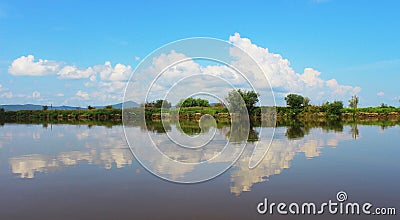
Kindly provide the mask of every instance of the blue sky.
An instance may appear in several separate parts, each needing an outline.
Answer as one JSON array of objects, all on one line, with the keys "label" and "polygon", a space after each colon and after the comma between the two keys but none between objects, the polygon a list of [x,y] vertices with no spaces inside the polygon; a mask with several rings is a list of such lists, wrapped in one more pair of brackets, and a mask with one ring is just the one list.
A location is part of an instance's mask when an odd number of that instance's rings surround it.
[{"label": "blue sky", "polygon": [[[130,1],[107,1],[94,3],[90,1],[0,1],[0,104],[16,104],[27,103],[60,105],[64,104],[84,106],[119,102],[124,81],[116,74],[113,80],[114,73],[126,74],[134,69],[144,57],[157,48],[167,43],[184,38],[202,36],[227,40],[236,33],[262,48],[268,48],[269,52],[280,55],[290,61],[290,66],[297,73],[302,74],[305,68],[311,68],[320,72],[319,77],[325,81],[334,79],[341,85],[359,87],[360,104],[364,106],[379,105],[383,103],[399,106],[400,93],[398,86],[400,79],[400,15],[398,11],[400,3],[395,1],[286,0],[288,1],[244,1],[240,2],[228,1],[146,1],[146,3]],[[24,56],[26,62],[28,55],[32,55],[36,66],[44,64],[51,69],[24,74],[25,69],[12,70],[11,66],[14,61]],[[63,75],[58,72],[66,66],[75,68]],[[331,96],[345,101],[350,98],[350,92],[339,97]],[[109,72],[101,78],[99,72],[108,68]],[[315,104],[319,104],[324,100],[311,97]],[[102,93],[106,89],[110,95],[106,97]],[[95,79],[89,79],[93,74],[97,74]],[[40,63],[39,58],[49,62]],[[88,69],[87,74],[81,72]]]}]

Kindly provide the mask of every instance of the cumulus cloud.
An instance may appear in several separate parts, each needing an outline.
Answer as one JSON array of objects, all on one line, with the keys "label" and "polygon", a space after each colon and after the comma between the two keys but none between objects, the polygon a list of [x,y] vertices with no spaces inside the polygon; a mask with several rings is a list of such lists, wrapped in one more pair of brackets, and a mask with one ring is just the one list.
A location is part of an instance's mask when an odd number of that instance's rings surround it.
[{"label": "cumulus cloud", "polygon": [[385,95],[386,94],[382,91],[381,91],[377,93],[378,96],[382,96],[381,97]]},{"label": "cumulus cloud", "polygon": [[[228,39],[229,41],[241,48],[251,55],[261,67],[267,76],[273,89],[283,90],[282,94],[293,93],[299,93],[308,96],[312,99],[323,101],[333,97],[338,98],[361,92],[361,88],[352,86],[339,84],[336,79],[325,80],[321,77],[322,73],[312,68],[305,68],[303,73],[296,73],[290,65],[289,60],[283,58],[280,54],[272,53],[266,48],[260,47],[252,43],[250,39],[241,37],[238,33],[236,33]],[[246,62],[242,62],[239,56],[238,61],[234,64],[239,65],[246,65]],[[234,50],[231,55],[235,56]],[[253,67],[245,67],[250,69]]]},{"label": "cumulus cloud", "polygon": [[[92,67],[92,68],[96,74],[91,76],[89,81],[85,82],[84,85],[85,87],[94,91],[90,93],[90,98],[96,100],[101,103],[110,103],[122,101],[123,97],[123,92],[127,81],[132,73],[132,67],[128,65],[117,64],[113,67],[110,62],[106,61],[103,65],[97,65]],[[98,75],[98,80],[95,79]]]},{"label": "cumulus cloud", "polygon": [[[361,91],[361,87],[340,84],[336,79],[324,79],[321,72],[310,67],[306,67],[303,71],[297,72],[290,66],[290,61],[279,54],[270,52],[269,49],[254,44],[250,39],[241,37],[237,32],[229,38],[229,42],[247,52],[260,66],[272,87],[278,100],[283,100],[282,97],[289,93],[297,93],[311,98],[312,102],[319,103],[334,99],[346,99],[350,96]],[[24,75],[39,76],[53,74],[57,75],[59,79],[87,79],[83,84],[88,92],[79,90],[74,98],[69,100],[86,100],[90,98],[94,101],[103,102],[121,101],[126,83],[133,71],[131,66],[118,63],[113,65],[108,60],[102,64],[83,68],[72,65],[65,65],[61,62],[42,60],[35,61],[32,55],[15,59],[9,68],[9,73],[15,75]],[[153,86],[154,95],[165,92],[178,81],[186,76],[196,73],[215,76],[227,80],[239,88],[246,88],[241,86],[245,84],[242,77],[234,70],[228,66],[215,64],[201,65],[178,51],[171,50],[158,56],[149,61],[150,65],[140,76],[134,84],[138,87],[143,86],[155,79],[155,75],[163,71],[162,77]],[[232,47],[228,54],[232,59],[229,64],[238,69],[246,71],[246,76],[256,89],[260,88],[266,90],[269,86],[264,84],[263,75],[250,73],[258,71],[258,67],[242,51]],[[207,84],[210,92],[226,95],[226,91],[211,78],[205,78],[207,83],[199,83],[199,77],[194,80],[186,80],[186,88],[181,88],[182,93],[186,90],[195,90]],[[185,61],[166,69],[172,63],[185,60]],[[136,97],[145,97],[147,94],[135,94]],[[0,86],[0,91],[5,89]],[[141,59],[135,56],[135,60]],[[57,94],[58,97],[63,97]]]},{"label": "cumulus cloud", "polygon": [[332,93],[333,94],[337,95],[354,94],[358,93],[362,90],[361,89],[360,87],[355,87],[344,85],[339,85],[339,84],[336,79],[332,79],[327,81],[326,82],[327,87],[331,89]]},{"label": "cumulus cloud", "polygon": [[[123,96],[123,89],[133,70],[131,66],[118,63],[112,66],[111,62],[107,61],[103,64],[90,66],[86,68],[82,68],[74,65],[67,65],[63,62],[44,60],[42,59],[36,60],[34,55],[22,56],[14,60],[9,67],[8,72],[13,75],[37,76],[56,75],[59,80],[74,80],[78,79],[87,80],[84,84],[85,87],[89,87],[95,91],[87,92],[80,90],[75,94],[75,97],[69,97],[63,102],[66,103],[72,101],[74,102],[78,100],[87,100],[90,98],[95,99],[94,101],[110,102],[121,101]],[[40,93],[36,91],[33,94],[25,95],[25,98],[40,98]],[[9,98],[14,97],[11,92],[1,94],[1,98]],[[8,91],[8,89],[0,85],[0,91],[3,92]],[[55,97],[64,97],[64,93],[57,93]]]},{"label": "cumulus cloud", "polygon": [[13,75],[26,76],[41,76],[48,75],[56,73],[59,69],[61,65],[61,63],[60,62],[38,59],[40,60],[36,61],[33,55],[29,55],[27,56],[22,56],[14,60],[8,70],[9,73]]},{"label": "cumulus cloud", "polygon": [[[271,86],[279,100],[284,100],[281,98],[289,93],[298,93],[310,97],[312,101],[319,103],[334,99],[344,99],[349,96],[360,92],[361,88],[356,86],[342,85],[335,79],[323,80],[321,72],[309,67],[305,68],[302,73],[297,73],[290,65],[289,60],[285,59],[282,55],[270,52],[268,48],[263,48],[252,43],[250,39],[243,38],[237,33],[229,38],[229,41],[243,50],[232,47],[229,52],[232,58],[231,65],[241,71],[245,72],[245,75],[257,90],[267,93],[266,89],[270,85],[265,85],[265,81],[257,66],[242,50],[246,51],[259,65],[269,80]],[[149,81],[156,79],[157,74],[163,72],[161,76],[155,81],[149,94],[154,99],[155,97],[159,98],[156,93],[166,93],[177,82],[185,77],[196,73],[216,76],[226,80],[237,88],[245,88],[246,83],[240,74],[228,66],[214,64],[203,66],[188,57],[184,54],[171,50],[169,53],[153,58],[151,65],[139,75],[143,78],[138,77],[136,82],[131,82],[130,88],[140,88],[145,85],[150,85]],[[192,80],[185,79],[185,88],[182,88],[176,87],[177,95],[190,93],[193,90],[205,89],[205,91],[224,97],[226,94],[222,80],[215,84],[215,79],[207,78],[207,80],[200,82],[200,77]],[[141,98],[147,95],[135,93],[131,98]],[[147,91],[145,88],[143,89],[133,89],[136,91]],[[169,68],[170,64],[178,62],[179,63]]]},{"label": "cumulus cloud", "polygon": [[102,80],[113,81],[119,81],[128,80],[132,72],[132,68],[131,66],[118,63],[113,67],[109,61],[107,61],[102,65],[94,65],[93,67],[83,68],[79,68],[75,66],[71,65],[66,65],[62,62],[39,59],[38,61],[35,61],[35,57],[32,54],[27,56],[22,56],[14,60],[10,66],[8,72],[13,75],[28,76],[41,76],[55,74],[57,75],[59,79],[83,79],[87,78],[92,81],[96,81],[97,74],[99,74]]},{"label": "cumulus cloud", "polygon": [[[173,100],[169,99],[171,101],[176,103],[183,94],[189,94],[192,92],[197,92],[205,86],[211,87],[212,80],[207,82],[208,83],[199,82],[199,79],[185,78],[194,74],[204,73],[202,67],[184,54],[172,50],[168,53],[163,53],[151,60],[146,67],[140,69],[134,81],[130,82],[129,87],[127,90],[132,92],[126,94],[126,99],[141,103],[148,97],[148,100],[160,99],[165,96],[167,91],[172,87],[175,92],[176,96],[172,96]],[[186,85],[184,88],[172,86],[179,81],[185,79],[186,80],[182,83]],[[170,66],[170,65],[176,62],[176,65]],[[151,88],[148,92],[149,87],[151,84]]]},{"label": "cumulus cloud", "polygon": [[322,87],[324,83],[324,81],[318,76],[322,73],[311,68],[305,68],[303,74],[300,74],[298,75],[301,80],[307,85],[311,86]]},{"label": "cumulus cloud", "polygon": [[92,77],[95,73],[93,69],[90,67],[86,69],[80,69],[75,66],[64,66],[57,74],[59,78],[64,79],[80,79]]},{"label": "cumulus cloud", "polygon": [[111,63],[107,60],[104,65],[97,65],[93,67],[94,70],[98,73],[99,73],[101,80],[112,81],[119,81],[128,80],[131,74],[132,74],[132,70],[131,66],[127,65],[128,66],[119,63],[114,66],[116,67],[112,67]]},{"label": "cumulus cloud", "polygon": [[89,99],[89,95],[88,93],[81,90],[79,90],[78,92],[77,90],[76,96],[80,99],[84,100],[88,100]]},{"label": "cumulus cloud", "polygon": [[[360,92],[361,88],[356,86],[342,85],[335,79],[326,80],[322,78],[323,74],[319,71],[309,67],[305,68],[302,73],[297,73],[290,65],[289,60],[285,59],[282,55],[270,52],[268,48],[263,48],[252,43],[250,39],[243,38],[237,33],[229,38],[229,41],[243,50],[233,47],[230,49],[229,54],[233,59],[229,64],[237,69],[241,72],[245,72],[246,77],[258,92],[264,92],[267,96],[269,85],[265,85],[264,74],[268,78],[271,86],[279,100],[284,100],[281,98],[289,93],[296,93],[310,97],[313,102],[318,103],[329,101],[333,99],[345,99],[349,96]],[[226,80],[237,88],[241,88],[248,89],[247,84],[243,77],[235,70],[225,65],[211,64],[205,66],[198,63],[188,57],[185,54],[172,50],[168,53],[164,53],[154,58],[148,68],[140,71],[139,77],[135,78],[136,82],[131,82],[129,86],[136,92],[129,97],[137,102],[143,101],[143,97],[149,94],[149,99],[161,98],[172,87],[176,90],[174,94],[179,98],[181,94],[189,94],[198,90],[206,91],[212,93],[221,97],[225,97],[227,92],[222,80],[210,77],[187,79],[186,77],[197,73],[199,74],[215,76]],[[141,88],[150,84],[150,82],[157,78],[148,94],[146,92],[148,88]],[[259,65],[264,73],[260,73],[259,69],[252,59],[246,54],[242,50],[246,51]],[[185,79],[184,88],[174,85],[182,79]],[[163,75],[157,76],[161,71]],[[174,66],[168,67],[175,62]]]}]

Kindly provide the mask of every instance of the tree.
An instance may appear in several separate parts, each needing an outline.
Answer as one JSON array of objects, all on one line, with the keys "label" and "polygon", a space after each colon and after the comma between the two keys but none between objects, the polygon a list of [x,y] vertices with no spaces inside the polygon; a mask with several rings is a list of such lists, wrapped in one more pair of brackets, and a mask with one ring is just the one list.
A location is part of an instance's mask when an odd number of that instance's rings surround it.
[{"label": "tree", "polygon": [[96,108],[94,107],[89,105],[87,108],[88,110],[92,110]]},{"label": "tree", "polygon": [[255,105],[259,100],[259,94],[252,90],[248,91],[239,89],[237,91],[235,90],[230,91],[227,96],[226,99],[231,108],[233,107],[234,111],[239,109],[242,102],[246,107],[249,114],[250,113],[251,113],[255,107]]},{"label": "tree", "polygon": [[341,111],[343,108],[343,102],[341,101],[335,101],[332,103],[327,102],[322,106],[325,108],[327,116],[332,119],[339,119],[341,115]]},{"label": "tree", "polygon": [[215,108],[220,108],[224,107],[223,103],[221,102],[219,103],[217,103],[212,106]]},{"label": "tree", "polygon": [[0,108],[0,122],[4,122],[5,120],[5,109],[4,108]]},{"label": "tree", "polygon": [[154,103],[154,107],[157,108],[164,108],[169,109],[171,107],[171,103],[166,100],[160,100],[162,99],[155,101]]},{"label": "tree", "polygon": [[45,106],[42,106],[42,110],[44,111],[48,110],[48,106],[47,105],[43,105]]},{"label": "tree", "polygon": [[105,105],[105,109],[113,109],[112,105],[107,105],[106,107]]},{"label": "tree", "polygon": [[195,102],[197,106],[204,107],[210,107],[209,101],[204,99],[198,98],[197,98]]},{"label": "tree", "polygon": [[349,107],[352,108],[357,109],[359,101],[359,98],[355,93],[349,101]]},{"label": "tree", "polygon": [[295,94],[290,94],[286,96],[285,99],[287,106],[288,106],[294,109],[299,109],[305,105],[303,104],[307,104],[308,106],[309,101],[308,97],[306,101],[305,98],[303,96]]},{"label": "tree", "polygon": [[160,100],[162,99],[151,102],[146,102],[144,105],[144,107],[149,108],[169,108],[171,107],[171,103],[166,100]]},{"label": "tree", "polygon": [[304,97],[303,100],[303,107],[305,107],[309,106],[310,98],[306,97]]},{"label": "tree", "polygon": [[199,98],[195,99],[196,98],[188,97],[190,98],[182,99],[178,102],[177,107],[210,107],[209,101],[204,99]]}]

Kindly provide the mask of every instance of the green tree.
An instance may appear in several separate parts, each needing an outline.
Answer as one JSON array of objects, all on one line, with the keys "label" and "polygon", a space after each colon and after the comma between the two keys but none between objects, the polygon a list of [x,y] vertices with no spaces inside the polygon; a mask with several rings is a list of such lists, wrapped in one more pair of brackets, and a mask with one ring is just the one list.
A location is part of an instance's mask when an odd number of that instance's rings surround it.
[{"label": "green tree", "polygon": [[156,100],[154,103],[154,107],[157,108],[164,108],[169,109],[171,107],[171,103],[166,100]]},{"label": "green tree", "polygon": [[341,112],[343,108],[343,102],[341,101],[335,101],[332,103],[328,103],[330,102],[325,103],[323,106],[325,109],[327,116],[332,119],[339,119],[341,115]]},{"label": "green tree", "polygon": [[[285,99],[287,106],[292,108],[293,109],[299,109],[304,106],[305,102],[304,97],[300,95],[296,94],[290,94],[286,96]],[[309,100],[307,103],[308,104]]]},{"label": "green tree", "polygon": [[147,102],[143,105],[147,108],[163,108],[161,107],[169,109],[171,107],[171,103],[166,100],[160,100],[162,99],[151,102]]},{"label": "green tree", "polygon": [[349,101],[349,107],[352,108],[357,109],[359,101],[359,98],[355,93]]},{"label": "green tree", "polygon": [[113,109],[112,105],[107,105],[106,107],[105,105],[105,109]]},{"label": "green tree", "polygon": [[310,100],[310,98],[306,97],[304,97],[303,100],[303,107],[305,107],[309,106]]},{"label": "green tree", "polygon": [[209,101],[204,99],[198,98],[197,98],[195,102],[197,106],[204,107],[210,107]]},{"label": "green tree", "polygon": [[88,106],[87,107],[88,110],[92,110],[96,108],[90,105]]},{"label": "green tree", "polygon": [[48,106],[47,105],[43,105],[45,106],[42,106],[42,110],[44,111],[48,110]]},{"label": "green tree", "polygon": [[0,125],[3,125],[5,120],[5,109],[4,108],[0,108]]},{"label": "green tree", "polygon": [[310,101],[311,100],[307,97],[304,97],[300,95],[294,94],[290,94],[285,97],[286,105],[294,110],[294,113],[298,113],[301,109],[301,108],[309,105]]},{"label": "green tree", "polygon": [[178,102],[177,107],[210,107],[209,101],[204,99],[199,98],[195,99],[196,98],[188,97],[190,98],[182,99]]},{"label": "green tree", "polygon": [[217,103],[212,106],[215,108],[220,108],[224,107],[223,103],[219,102],[221,103]]},{"label": "green tree", "polygon": [[241,107],[241,103],[242,103],[246,106],[248,113],[251,113],[255,107],[255,105],[259,100],[259,94],[254,91],[250,90],[249,91],[238,89],[237,91],[235,90],[230,91],[227,96],[226,99],[231,108],[233,107],[234,109],[239,110]]}]

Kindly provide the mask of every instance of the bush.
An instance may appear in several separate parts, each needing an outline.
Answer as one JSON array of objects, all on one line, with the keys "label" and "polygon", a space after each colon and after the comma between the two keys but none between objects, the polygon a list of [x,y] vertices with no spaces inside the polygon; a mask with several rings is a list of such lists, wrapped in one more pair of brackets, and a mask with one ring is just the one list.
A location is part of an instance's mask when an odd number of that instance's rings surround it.
[{"label": "bush", "polygon": [[190,98],[183,99],[179,101],[179,103],[175,106],[180,107],[210,107],[209,101],[204,99],[199,98],[195,99],[196,98],[188,97]]},{"label": "bush", "polygon": [[327,116],[331,119],[338,119],[340,118],[343,107],[343,102],[341,101],[333,101],[335,102],[331,103],[328,102],[323,105],[326,111]]}]

